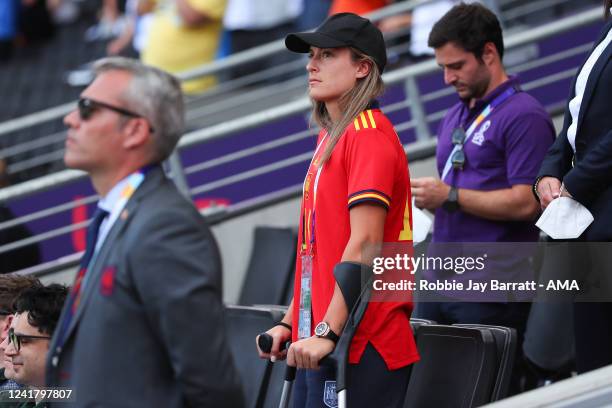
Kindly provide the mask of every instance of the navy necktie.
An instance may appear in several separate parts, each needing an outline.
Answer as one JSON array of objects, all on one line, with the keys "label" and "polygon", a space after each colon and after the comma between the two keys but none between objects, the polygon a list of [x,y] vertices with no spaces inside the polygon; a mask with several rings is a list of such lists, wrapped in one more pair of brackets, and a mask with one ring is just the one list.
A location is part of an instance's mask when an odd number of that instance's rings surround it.
[{"label": "navy necktie", "polygon": [[109,213],[109,212],[98,207],[94,213],[94,214],[87,229],[86,245],[86,249],[81,261],[80,265],[81,269],[86,269],[94,253],[98,237],[101,224],[106,217]]},{"label": "navy necktie", "polygon": [[87,236],[86,249],[81,261],[80,267],[69,297],[66,302],[68,308],[65,316],[59,328],[60,332],[57,346],[62,347],[65,340],[66,332],[75,314],[79,304],[83,281],[83,279],[87,271],[88,266],[95,251],[96,244],[100,227],[103,221],[109,213],[109,212],[98,207],[94,214],[87,229]]}]

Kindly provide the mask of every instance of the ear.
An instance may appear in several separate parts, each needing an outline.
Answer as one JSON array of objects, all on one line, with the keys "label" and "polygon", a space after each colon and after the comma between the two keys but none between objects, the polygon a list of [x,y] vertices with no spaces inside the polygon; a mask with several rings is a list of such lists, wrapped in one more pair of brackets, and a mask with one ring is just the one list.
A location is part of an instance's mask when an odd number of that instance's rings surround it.
[{"label": "ear", "polygon": [[486,42],[483,49],[482,59],[487,66],[489,66],[497,60],[499,60],[499,55],[496,47],[493,42]]},{"label": "ear", "polygon": [[357,63],[357,67],[356,78],[359,79],[366,77],[370,72],[372,66],[370,61],[366,60],[362,60]]},{"label": "ear", "polygon": [[122,132],[124,136],[123,147],[129,150],[138,148],[148,143],[151,137],[150,126],[147,120],[143,118],[131,118],[124,126]]},{"label": "ear", "polygon": [[8,331],[12,322],[14,315],[10,315],[5,316],[5,318],[0,321],[0,338],[4,338],[8,335]]}]

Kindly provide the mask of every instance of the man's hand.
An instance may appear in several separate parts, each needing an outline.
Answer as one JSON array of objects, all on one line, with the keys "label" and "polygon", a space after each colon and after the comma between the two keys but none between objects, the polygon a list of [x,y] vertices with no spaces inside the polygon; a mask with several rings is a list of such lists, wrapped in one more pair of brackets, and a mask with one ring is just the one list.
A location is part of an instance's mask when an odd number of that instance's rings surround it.
[{"label": "man's hand", "polygon": [[448,197],[450,189],[450,186],[446,184],[439,179],[431,177],[424,177],[422,178],[411,179],[411,187],[412,197],[415,198],[415,203],[418,208],[424,208],[430,210],[434,210],[442,205]]},{"label": "man's hand", "polygon": [[266,359],[270,359],[272,361],[281,360],[285,358],[287,354],[287,350],[279,351],[280,345],[286,342],[291,339],[291,332],[288,328],[278,325],[273,327],[266,332],[268,334],[273,338],[273,342],[272,347],[270,353],[265,353],[260,349],[258,344],[259,336],[257,336],[255,340],[258,353],[260,358]]},{"label": "man's hand", "polygon": [[540,179],[537,185],[537,193],[540,200],[542,211],[549,205],[551,201],[559,197],[560,196],[561,182],[560,180],[554,177],[547,176]]},{"label": "man's hand", "polygon": [[320,360],[322,359],[333,351],[335,347],[335,343],[331,340],[314,336],[298,341],[296,343],[292,343],[287,354],[287,364],[298,368],[307,369],[318,369]]}]

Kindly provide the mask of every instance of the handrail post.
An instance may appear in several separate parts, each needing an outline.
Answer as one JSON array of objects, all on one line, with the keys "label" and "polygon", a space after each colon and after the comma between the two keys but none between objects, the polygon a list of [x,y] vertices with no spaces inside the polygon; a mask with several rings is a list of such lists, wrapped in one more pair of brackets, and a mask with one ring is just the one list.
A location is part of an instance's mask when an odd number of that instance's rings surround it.
[{"label": "handrail post", "polygon": [[427,123],[426,114],[422,102],[416,79],[412,74],[405,79],[404,87],[411,113],[412,118],[415,123],[415,125],[417,140],[421,141],[426,140],[431,138],[431,134]]},{"label": "handrail post", "polygon": [[190,189],[185,175],[181,160],[176,148],[166,161],[168,167],[170,171],[170,176],[174,182],[178,189],[186,198],[191,199]]}]

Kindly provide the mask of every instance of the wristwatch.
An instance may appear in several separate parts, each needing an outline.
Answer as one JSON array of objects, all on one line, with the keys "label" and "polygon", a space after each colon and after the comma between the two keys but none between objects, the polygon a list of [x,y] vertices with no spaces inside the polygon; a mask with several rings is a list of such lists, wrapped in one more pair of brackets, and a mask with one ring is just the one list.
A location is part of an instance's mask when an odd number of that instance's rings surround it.
[{"label": "wristwatch", "polygon": [[315,335],[320,338],[325,338],[331,340],[335,343],[339,340],[339,336],[332,330],[327,322],[321,321],[323,322],[318,323],[314,331]]},{"label": "wristwatch", "polygon": [[454,212],[458,210],[459,209],[458,196],[458,191],[456,187],[452,186],[451,185],[447,200],[442,204],[442,208],[447,211],[450,212]]}]

